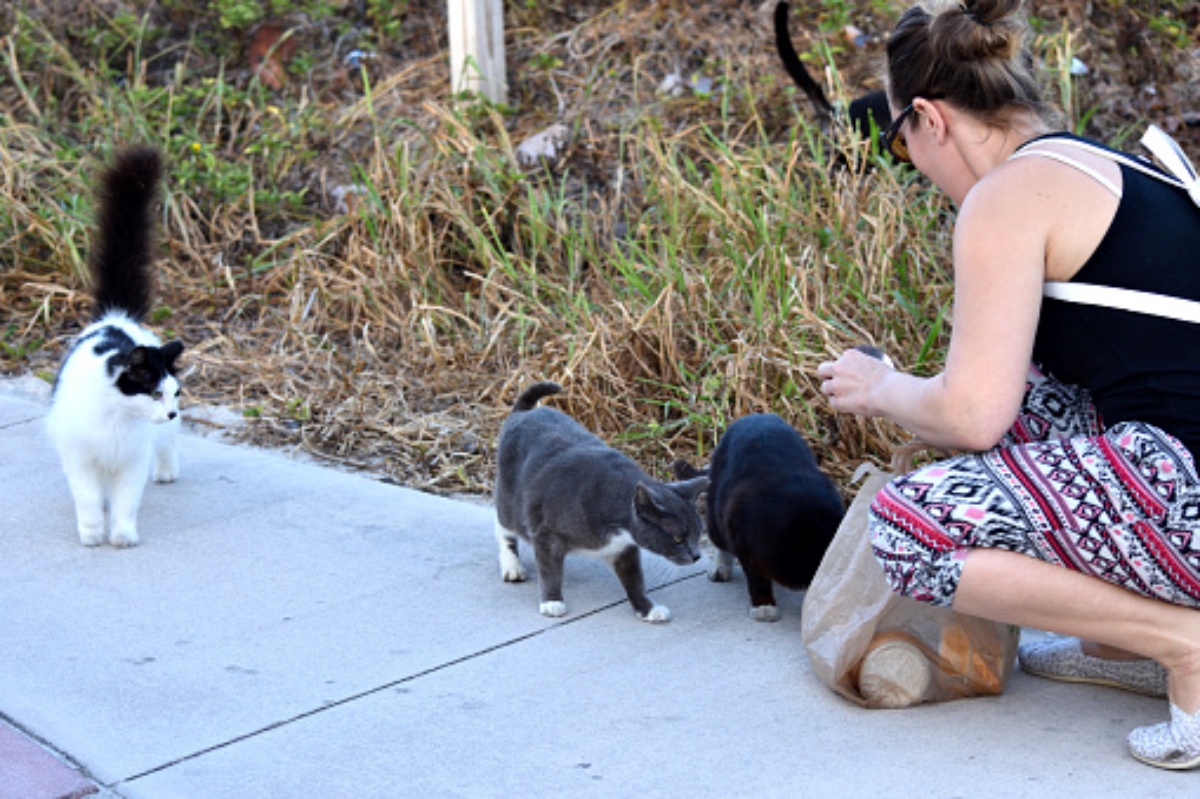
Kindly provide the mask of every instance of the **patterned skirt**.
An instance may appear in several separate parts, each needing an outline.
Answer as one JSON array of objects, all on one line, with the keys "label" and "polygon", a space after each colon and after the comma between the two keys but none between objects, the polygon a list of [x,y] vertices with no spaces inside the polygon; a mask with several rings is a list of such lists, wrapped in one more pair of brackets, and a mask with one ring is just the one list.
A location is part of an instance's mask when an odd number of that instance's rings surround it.
[{"label": "patterned skirt", "polygon": [[933,463],[894,480],[878,493],[871,507],[870,526],[874,551],[895,591],[920,601],[950,607],[967,553],[973,548],[994,548],[1014,551],[1101,578],[1143,595],[1190,607],[1200,607],[1200,483],[1191,454],[1177,439],[1150,425],[1128,421],[1104,428],[1086,391],[1048,378],[1035,368],[1031,372],[1022,408],[1015,424],[997,448]]}]

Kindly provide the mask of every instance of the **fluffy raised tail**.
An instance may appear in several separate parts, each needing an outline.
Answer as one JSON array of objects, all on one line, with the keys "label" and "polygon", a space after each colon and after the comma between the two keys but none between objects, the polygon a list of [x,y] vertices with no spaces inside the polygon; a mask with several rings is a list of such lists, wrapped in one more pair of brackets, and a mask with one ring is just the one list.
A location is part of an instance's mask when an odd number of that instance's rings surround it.
[{"label": "fluffy raised tail", "polygon": [[122,311],[136,321],[143,321],[150,313],[153,283],[150,267],[154,257],[154,226],[153,209],[157,199],[163,168],[160,154],[155,148],[139,146],[125,149],[116,154],[112,163],[101,176],[97,192],[97,230],[90,257],[90,266],[93,282],[94,316],[97,320],[112,311]]},{"label": "fluffy raised tail", "polygon": [[543,381],[534,384],[519,395],[513,406],[513,412],[527,411],[533,409],[542,398],[560,393],[563,387],[555,382]]}]

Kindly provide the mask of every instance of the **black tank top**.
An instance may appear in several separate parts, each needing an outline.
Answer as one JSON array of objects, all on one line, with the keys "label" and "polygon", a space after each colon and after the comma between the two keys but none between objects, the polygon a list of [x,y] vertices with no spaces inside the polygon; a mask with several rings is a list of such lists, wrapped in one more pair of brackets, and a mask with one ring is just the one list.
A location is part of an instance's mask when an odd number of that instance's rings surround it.
[{"label": "black tank top", "polygon": [[[1034,358],[1056,379],[1088,388],[1106,426],[1125,421],[1147,422],[1179,438],[1194,456],[1200,455],[1200,325],[1140,313],[1044,298],[1034,348]],[[1116,215],[1100,244],[1072,281],[1136,290],[1200,301],[1200,210],[1184,190],[1119,163],[1124,187]]]}]

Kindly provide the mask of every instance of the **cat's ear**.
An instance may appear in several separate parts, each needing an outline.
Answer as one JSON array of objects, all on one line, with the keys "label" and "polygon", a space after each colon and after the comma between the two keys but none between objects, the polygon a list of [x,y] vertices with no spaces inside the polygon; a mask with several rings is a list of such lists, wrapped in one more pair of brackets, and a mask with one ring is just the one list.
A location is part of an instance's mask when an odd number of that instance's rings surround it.
[{"label": "cat's ear", "polygon": [[161,350],[164,361],[165,368],[170,374],[174,375],[176,371],[176,361],[184,349],[183,343],[178,340],[172,340],[162,345]]},{"label": "cat's ear", "polygon": [[635,488],[634,506],[636,511],[639,516],[647,516],[653,518],[660,518],[664,512],[653,493],[645,483],[638,482]]},{"label": "cat's ear", "polygon": [[113,359],[120,368],[120,374],[117,382],[127,385],[140,385],[150,380],[151,375],[149,364],[150,358],[147,348],[143,346],[135,346],[121,360]]},{"label": "cat's ear", "polygon": [[146,348],[142,346],[135,346],[127,355],[124,360],[123,366],[127,369],[134,369],[143,367],[147,364],[148,356]]},{"label": "cat's ear", "polygon": [[686,499],[691,500],[701,494],[709,488],[709,480],[708,475],[702,472],[698,472],[699,475],[686,480],[669,484],[670,488]]},{"label": "cat's ear", "polygon": [[678,481],[689,480],[700,476],[704,476],[708,474],[708,469],[699,469],[693,466],[684,459],[678,459],[672,463],[672,472]]}]

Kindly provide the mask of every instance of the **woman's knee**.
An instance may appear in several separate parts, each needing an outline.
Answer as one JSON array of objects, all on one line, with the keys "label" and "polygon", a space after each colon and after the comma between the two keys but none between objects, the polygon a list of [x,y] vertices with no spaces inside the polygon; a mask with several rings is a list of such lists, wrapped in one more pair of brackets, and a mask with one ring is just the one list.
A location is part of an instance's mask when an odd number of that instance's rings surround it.
[{"label": "woman's knee", "polygon": [[922,535],[917,531],[921,523],[895,504],[895,495],[888,495],[889,484],[873,501],[868,514],[868,533],[874,556],[882,567],[885,578],[894,592],[915,600],[948,607],[952,602],[961,572],[961,560],[958,547],[954,542]]}]

